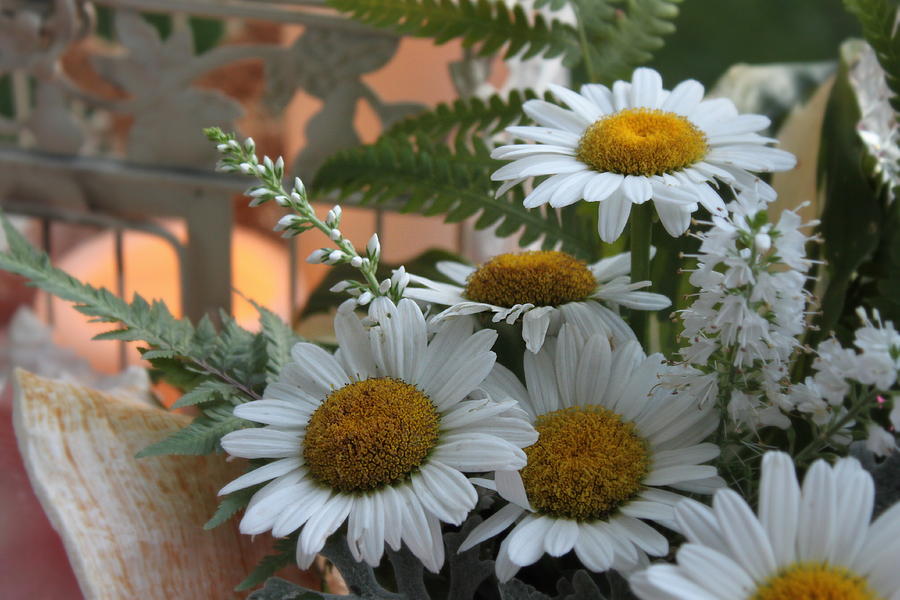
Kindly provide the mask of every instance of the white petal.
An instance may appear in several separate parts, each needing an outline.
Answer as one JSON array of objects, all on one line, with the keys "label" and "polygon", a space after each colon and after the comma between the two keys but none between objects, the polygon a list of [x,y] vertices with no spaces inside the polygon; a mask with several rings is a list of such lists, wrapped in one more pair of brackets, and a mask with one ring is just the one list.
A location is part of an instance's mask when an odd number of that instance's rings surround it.
[{"label": "white petal", "polygon": [[276,458],[297,457],[300,452],[300,435],[295,432],[284,431],[267,427],[247,429],[231,432],[222,437],[221,442],[223,449],[231,455],[246,458]]},{"label": "white petal", "polygon": [[716,493],[714,500],[714,510],[721,534],[730,550],[728,555],[732,557],[741,557],[741,563],[755,580],[760,581],[765,579],[776,570],[776,564],[770,543],[763,528],[744,500],[735,492],[729,489],[724,489]]},{"label": "white petal", "polygon": [[611,350],[608,338],[602,335],[592,335],[584,346],[583,351],[579,360],[575,377],[575,397],[579,405],[589,404],[595,399],[603,398],[611,374],[612,358]]},{"label": "white petal", "polygon": [[557,129],[542,127],[518,126],[507,127],[506,131],[514,136],[546,144],[576,148],[580,141],[580,136],[570,132]]},{"label": "white petal", "polygon": [[[421,467],[419,475],[412,478],[416,492],[425,507],[436,516],[446,522],[457,525],[465,519],[469,511],[473,509],[478,499],[477,493],[472,485],[464,475],[457,470],[451,468],[436,460],[432,460]],[[416,489],[416,482],[422,482],[426,489]]]},{"label": "white petal", "polygon": [[367,333],[359,318],[351,311],[338,311],[334,321],[335,333],[347,371],[351,376],[360,381],[376,375],[376,370]]},{"label": "white petal", "polygon": [[325,503],[332,496],[332,490],[318,487],[312,482],[306,481],[307,485],[297,487],[291,495],[297,498],[291,504],[284,508],[274,521],[271,528],[273,537],[282,537],[290,534],[306,523]]},{"label": "white petal", "polygon": [[475,527],[460,546],[457,552],[463,552],[502,532],[515,522],[521,514],[526,511],[515,504],[507,504],[491,516]]},{"label": "white petal", "polygon": [[646,177],[627,175],[622,185],[621,191],[629,202],[636,204],[642,204],[652,197],[653,191],[650,181]]},{"label": "white petal", "polygon": [[298,468],[302,465],[302,460],[298,457],[290,457],[274,461],[254,469],[247,473],[237,478],[222,488],[217,495],[225,495],[241,489],[255,485],[286,474]]},{"label": "white petal", "polygon": [[577,114],[591,123],[603,116],[602,110],[592,102],[579,94],[562,86],[556,84],[550,83],[549,88],[556,97],[566,104]]},{"label": "white petal", "polygon": [[311,394],[322,397],[326,396],[332,391],[347,385],[350,381],[343,369],[333,356],[320,347],[310,343],[298,343],[292,348],[291,355],[299,369],[295,369],[291,375],[299,379],[298,385]]},{"label": "white petal", "polygon": [[834,469],[838,494],[836,513],[840,516],[835,524],[834,539],[827,560],[833,564],[848,565],[852,563],[866,539],[859,533],[866,530],[872,515],[874,499],[874,484],[871,476],[863,469],[855,458],[844,458],[836,462]]},{"label": "white petal", "polygon": [[620,507],[620,512],[625,515],[637,519],[649,519],[659,521],[671,521],[674,516],[674,511],[672,507],[668,505],[656,502],[633,500]]},{"label": "white petal", "polygon": [[704,89],[701,83],[694,80],[687,80],[678,84],[672,91],[662,104],[660,108],[665,111],[672,112],[682,115],[689,115],[695,109],[702,99],[704,94]]},{"label": "white petal", "polygon": [[439,261],[436,265],[437,270],[448,278],[461,285],[465,285],[468,278],[476,269],[476,267],[452,261]]},{"label": "white petal", "polygon": [[537,99],[532,99],[524,103],[522,108],[525,113],[540,125],[563,130],[582,135],[585,130],[592,122],[581,115],[546,101]]},{"label": "white petal", "polygon": [[538,352],[542,346],[551,320],[550,315],[555,309],[549,306],[542,306],[534,309],[525,313],[522,326],[522,336],[527,348],[530,353]]},{"label": "white petal", "polygon": [[586,184],[583,193],[584,199],[589,202],[599,202],[604,200],[619,189],[625,179],[624,175],[606,172],[598,173],[592,172],[592,176]]},{"label": "white petal", "polygon": [[750,133],[756,132],[767,128],[771,123],[770,119],[766,116],[754,114],[740,114],[730,119],[719,121],[709,127],[706,132],[708,136],[732,135]]},{"label": "white petal", "polygon": [[643,600],[723,600],[723,596],[711,594],[690,579],[679,569],[673,565],[659,564],[651,567],[636,574],[629,579],[632,590]]},{"label": "white petal", "polygon": [[538,415],[543,414],[557,410],[560,406],[555,377],[554,365],[551,352],[546,347],[538,354],[527,353],[523,356],[526,385],[531,400],[531,404]]},{"label": "white petal", "polygon": [[518,524],[508,536],[509,544],[508,548],[510,561],[519,566],[527,566],[537,561],[543,553],[543,540],[555,520],[547,517],[536,517],[529,515]]},{"label": "white petal", "polygon": [[546,144],[512,144],[495,148],[491,153],[491,158],[502,160],[512,160],[537,155],[559,154],[573,156],[575,155],[575,149],[567,146],[557,146]]},{"label": "white petal", "polygon": [[612,102],[612,93],[606,86],[599,84],[586,84],[581,87],[580,91],[581,95],[596,105],[603,115],[607,115],[616,112]]},{"label": "white petal", "polygon": [[795,539],[797,530],[800,498],[800,490],[794,471],[794,464],[789,455],[781,452],[767,452],[763,458],[759,497],[759,519],[770,540],[777,565],[784,568],[796,561],[795,550]]},{"label": "white petal", "polygon": [[637,107],[645,107],[653,109],[658,108],[660,99],[662,92],[662,80],[659,74],[654,70],[646,67],[642,67],[635,70],[632,76],[631,101],[632,106]]},{"label": "white petal", "polygon": [[[684,499],[675,506],[675,519],[677,530],[685,536],[689,542],[697,543],[706,546],[735,558],[735,556],[731,555],[719,530],[718,522],[713,511],[708,507],[692,499]],[[743,552],[736,557],[743,559]]]},{"label": "white petal", "polygon": [[602,240],[607,243],[613,243],[623,232],[629,216],[631,208],[631,203],[619,189],[600,204],[598,223],[598,232]]},{"label": "white petal", "polygon": [[557,174],[565,174],[586,171],[589,167],[572,156],[547,154],[530,156],[516,160],[503,166],[491,175],[492,181],[500,181],[508,179]]},{"label": "white petal", "polygon": [[566,178],[555,190],[549,201],[550,206],[557,208],[568,206],[577,202],[583,198],[585,186],[594,178],[595,172],[585,169],[584,171],[573,174]]},{"label": "white petal", "polygon": [[518,470],[524,466],[526,460],[524,452],[517,447],[495,436],[478,433],[467,433],[465,434],[453,434],[443,436],[432,454],[433,459],[465,472],[482,472],[496,470]]},{"label": "white petal", "polygon": [[728,557],[707,547],[695,544],[684,544],[677,553],[678,566],[694,581],[710,592],[718,597],[733,598],[748,598],[752,596],[756,586],[754,582],[739,564]]},{"label": "white petal", "polygon": [[610,542],[606,527],[599,523],[582,523],[579,527],[579,535],[574,547],[576,555],[583,565],[592,571],[601,572],[610,568],[614,560],[614,551],[613,546]]},{"label": "white petal", "polygon": [[662,224],[668,234],[673,237],[678,237],[684,233],[689,228],[691,219],[692,210],[688,210],[684,207],[677,204],[661,201],[654,201],[654,206]]},{"label": "white petal", "polygon": [[416,384],[419,369],[416,369],[425,353],[427,342],[427,328],[421,310],[414,301],[403,298],[388,319],[384,319],[377,328],[372,328],[369,333],[376,364],[383,374]]},{"label": "white petal", "polygon": [[523,206],[530,209],[546,204],[550,199],[557,188],[567,179],[569,175],[553,175],[536,186],[523,201]]},{"label": "white petal", "polygon": [[328,536],[340,527],[348,515],[353,503],[353,496],[336,495],[327,502],[314,514],[310,518],[302,530],[298,541],[297,558],[300,569],[308,569],[316,555],[322,548]]},{"label": "white petal", "polygon": [[531,509],[527,496],[523,481],[518,471],[496,471],[494,476],[497,492],[505,499],[525,509]]},{"label": "white petal", "polygon": [[671,485],[692,480],[703,479],[716,476],[717,472],[715,466],[705,465],[680,465],[653,470],[642,482],[646,485],[660,486]]},{"label": "white petal", "polygon": [[283,428],[292,428],[305,426],[315,409],[307,404],[298,404],[280,400],[265,399],[248,402],[234,407],[234,415],[247,420]]},{"label": "white petal", "polygon": [[555,519],[552,525],[547,532],[544,538],[544,548],[547,554],[558,557],[568,553],[574,546],[579,534],[579,526],[577,522],[566,519]]},{"label": "white petal", "polygon": [[645,552],[653,556],[664,556],[668,551],[668,542],[665,537],[647,524],[640,520],[625,516],[620,514],[610,520],[610,524],[624,529],[631,541]]},{"label": "white petal", "polygon": [[832,544],[835,531],[835,522],[838,518],[836,502],[837,489],[835,480],[830,466],[823,460],[816,460],[806,473],[802,488],[797,536],[797,559],[803,561],[818,561],[826,559],[827,553]]}]

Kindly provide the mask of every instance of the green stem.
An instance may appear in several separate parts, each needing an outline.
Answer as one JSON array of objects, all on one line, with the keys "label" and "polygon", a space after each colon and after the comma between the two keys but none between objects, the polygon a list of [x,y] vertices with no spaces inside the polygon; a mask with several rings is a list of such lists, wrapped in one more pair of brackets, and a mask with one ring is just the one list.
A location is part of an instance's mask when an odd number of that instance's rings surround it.
[{"label": "green stem", "polygon": [[[630,224],[631,276],[632,282],[650,281],[650,252],[652,232],[652,223],[653,207],[651,202],[647,201],[642,204],[633,206]],[[644,311],[632,311],[631,316],[632,327],[644,347],[648,349],[647,328],[648,313]]]},{"label": "green stem", "polygon": [[583,15],[578,2],[575,2],[571,4],[575,10],[576,16],[577,26],[579,37],[579,42],[587,76],[590,83],[600,83],[593,66],[591,58],[590,49],[585,26],[583,19]]},{"label": "green stem", "polygon": [[870,395],[866,393],[860,393],[854,385],[853,392],[853,398],[851,402],[851,407],[843,417],[832,423],[824,430],[806,445],[799,453],[794,456],[794,463],[801,466],[810,455],[818,452],[822,447],[828,443],[829,439],[845,425],[858,416],[869,404],[871,400]]}]

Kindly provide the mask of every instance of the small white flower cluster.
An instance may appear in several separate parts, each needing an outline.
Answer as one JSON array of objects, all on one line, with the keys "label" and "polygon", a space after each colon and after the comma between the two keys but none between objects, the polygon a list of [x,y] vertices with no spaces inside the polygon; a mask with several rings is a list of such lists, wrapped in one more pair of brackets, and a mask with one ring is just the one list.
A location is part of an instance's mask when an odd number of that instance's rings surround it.
[{"label": "small white flower cluster", "polygon": [[[834,425],[842,422],[846,426],[851,424],[851,419],[859,419],[866,423],[867,448],[882,457],[896,449],[895,434],[886,430],[871,418],[872,410],[882,410],[887,400],[878,393],[890,394],[897,381],[900,364],[900,335],[891,321],[882,322],[877,310],[873,311],[872,320],[861,306],[856,310],[863,324],[855,333],[854,344],[859,351],[844,347],[834,338],[823,341],[816,349],[817,356],[812,366],[815,373],[791,389],[791,398],[798,411],[813,415],[813,421],[820,425],[831,425],[831,429],[839,429]],[[894,430],[900,430],[900,397],[895,395],[889,419]],[[849,411],[844,407],[844,399],[852,394],[854,382],[863,386],[851,396],[856,398]],[[844,442],[850,442],[844,433]]]},{"label": "small white flower cluster", "polygon": [[235,138],[213,127],[205,131],[207,135],[215,143],[222,156],[216,168],[224,172],[238,172],[255,176],[259,182],[247,190],[245,194],[251,198],[250,206],[257,206],[270,200],[293,211],[279,219],[273,230],[282,232],[282,237],[291,238],[311,229],[318,229],[332,241],[335,247],[325,247],[314,250],[306,259],[307,263],[332,265],[347,264],[359,270],[365,281],[341,281],[334,291],[347,291],[357,305],[366,305],[376,298],[389,298],[395,302],[399,301],[408,281],[402,274],[380,282],[375,278],[381,254],[381,247],[377,234],[373,234],[367,243],[364,255],[360,255],[351,241],[344,236],[340,229],[342,210],[338,204],[329,210],[324,221],[319,218],[308,199],[306,188],[300,178],[294,178],[292,191],[288,193],[283,186],[284,162],[280,156],[274,161],[265,155],[261,164],[257,159],[255,144],[252,138],[247,138],[242,146]]},{"label": "small white flower cluster", "polygon": [[810,298],[804,287],[812,261],[806,257],[805,247],[810,238],[800,229],[813,226],[814,222],[803,224],[797,212],[784,211],[776,225],[768,221],[766,202],[757,195],[743,194],[728,205],[729,215],[714,217],[709,230],[696,236],[701,240],[697,267],[690,276],[690,283],[700,289],[696,301],[680,315],[685,326],[681,336],[688,341],[681,353],[685,363],[679,373],[669,380],[669,384],[695,395],[701,403],[718,398],[735,423],[753,428],[768,424],[784,428],[791,423],[784,413],[792,408],[788,392],[790,359],[800,344],[797,337],[805,331],[805,311]]}]

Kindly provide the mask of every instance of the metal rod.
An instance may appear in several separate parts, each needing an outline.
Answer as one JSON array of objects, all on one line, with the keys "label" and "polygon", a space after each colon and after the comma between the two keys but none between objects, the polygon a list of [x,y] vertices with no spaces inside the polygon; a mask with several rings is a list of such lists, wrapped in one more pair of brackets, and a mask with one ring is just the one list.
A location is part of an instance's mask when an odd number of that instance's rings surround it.
[{"label": "metal rod", "polygon": [[[41,228],[41,245],[43,250],[52,261],[52,223],[50,218],[40,218]],[[47,323],[52,327],[55,321],[53,306],[53,295],[48,293],[44,295],[46,299]]]},{"label": "metal rod", "polygon": [[[123,230],[120,228],[114,228],[114,249],[116,282],[116,292],[119,297],[127,301],[125,297],[124,266],[123,235]],[[118,343],[118,350],[120,370],[124,370],[127,366],[127,346],[125,341],[120,340]]]},{"label": "metal rod", "polygon": [[288,322],[293,328],[294,322],[294,316],[297,309],[297,291],[299,276],[299,267],[297,241],[297,237],[293,237],[288,240],[289,248],[289,293],[288,316]]}]

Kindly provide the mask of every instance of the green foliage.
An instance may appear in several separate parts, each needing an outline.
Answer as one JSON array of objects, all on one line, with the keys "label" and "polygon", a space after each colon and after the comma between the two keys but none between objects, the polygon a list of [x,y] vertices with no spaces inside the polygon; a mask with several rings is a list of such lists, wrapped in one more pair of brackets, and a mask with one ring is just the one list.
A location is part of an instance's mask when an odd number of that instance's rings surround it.
[{"label": "green foliage", "polygon": [[[313,314],[326,312],[334,308],[335,294],[329,289],[339,282],[353,277],[355,271],[350,265],[335,265],[328,273],[321,283],[312,291],[305,304],[301,318]],[[439,249],[430,249],[409,261],[405,261],[404,265],[407,271],[423,277],[441,280],[443,277],[435,266],[437,262],[446,260],[461,262],[466,262],[463,258],[453,253]],[[389,265],[381,263],[376,273],[377,279],[382,280],[390,277],[392,273],[399,265]]]},{"label": "green foliage", "polygon": [[232,404],[227,404],[206,408],[201,416],[197,417],[186,427],[173,433],[168,437],[138,452],[136,458],[164,455],[201,455],[210,454],[220,449],[219,442],[225,434],[247,426],[248,422],[232,415]]},{"label": "green foliage", "polygon": [[240,510],[247,506],[253,494],[261,488],[261,484],[242,489],[225,496],[219,504],[215,513],[203,527],[206,530],[211,530],[225,523]]},{"label": "green foliage", "polygon": [[819,323],[820,330],[814,342],[818,341],[836,329],[845,311],[845,306],[857,307],[862,299],[850,297],[857,282],[857,270],[874,252],[881,234],[881,226],[884,216],[870,176],[863,167],[865,152],[855,130],[860,115],[856,99],[847,75],[848,58],[853,53],[853,44],[847,43],[842,48],[843,59],[826,109],[818,164],[820,187],[824,192],[825,206],[822,215],[821,231],[825,239],[824,254],[829,275],[829,284],[822,298],[822,315]]},{"label": "green foliage", "polygon": [[292,563],[295,556],[298,532],[287,537],[277,540],[274,545],[275,553],[269,555],[262,559],[254,569],[235,589],[237,591],[242,591],[251,589],[261,584],[271,577],[278,571]]},{"label": "green foliage", "polygon": [[365,23],[409,35],[433,38],[438,45],[459,37],[465,47],[473,47],[478,55],[491,55],[505,47],[504,58],[518,56],[525,58],[541,55],[547,58],[561,56],[565,65],[572,68],[584,61],[603,83],[627,76],[633,67],[652,59],[652,53],[664,45],[663,37],[674,32],[673,20],[678,16],[677,0],[545,0],[537,3],[537,7],[546,6],[556,11],[569,3],[580,17],[582,29],[536,14],[529,17],[520,5],[509,9],[503,2],[490,0],[329,0],[330,5]]},{"label": "green foliage", "polygon": [[555,20],[549,21],[538,15],[530,19],[520,5],[508,9],[504,3],[490,0],[328,0],[329,5],[350,15],[361,22],[413,36],[433,38],[438,45],[459,37],[466,48],[478,44],[476,51],[479,55],[491,55],[506,45],[506,58],[521,53],[524,58],[540,55],[549,58],[562,55],[567,65],[572,66],[578,62],[579,52],[576,32],[571,26]]},{"label": "green foliage", "polygon": [[596,76],[596,82],[607,83],[617,79],[629,78],[633,67],[647,62],[653,57],[653,53],[665,44],[663,37],[675,31],[674,20],[679,14],[677,5],[682,0],[571,0],[583,24],[587,45],[586,63]]},{"label": "green foliage", "polygon": [[845,8],[857,17],[861,25],[865,39],[874,49],[879,62],[885,73],[888,86],[894,92],[894,96],[890,101],[896,112],[900,110],[900,36],[895,25],[900,4],[895,0],[844,0]]},{"label": "green foliage", "polygon": [[505,99],[496,93],[485,100],[478,98],[458,99],[449,104],[445,103],[438,104],[434,109],[402,120],[389,129],[382,138],[403,138],[411,136],[433,140],[448,140],[453,133],[452,145],[468,147],[472,138],[498,133],[508,126],[516,123],[523,117],[522,106],[526,100],[536,98],[537,94],[530,90],[512,90]]},{"label": "green foliage", "polygon": [[76,309],[100,322],[116,324],[115,328],[96,336],[100,339],[145,342],[148,346],[141,349],[143,357],[152,364],[152,374],[187,392],[175,406],[200,406],[202,413],[190,425],[142,451],[139,456],[170,454],[207,454],[218,450],[221,436],[249,424],[232,415],[234,405],[256,398],[268,381],[272,379],[287,359],[292,345],[299,340],[276,315],[259,306],[262,332],[254,334],[242,328],[227,314],[220,315],[221,328],[218,332],[209,318],[202,318],[195,328],[188,319],[176,319],[162,302],[148,302],[136,294],[130,304],[107,291],[82,283],[51,265],[48,257],[35,249],[3,218],[3,226],[9,245],[8,253],[0,253],[0,268],[25,276],[35,285],[61,298],[75,302]]}]

